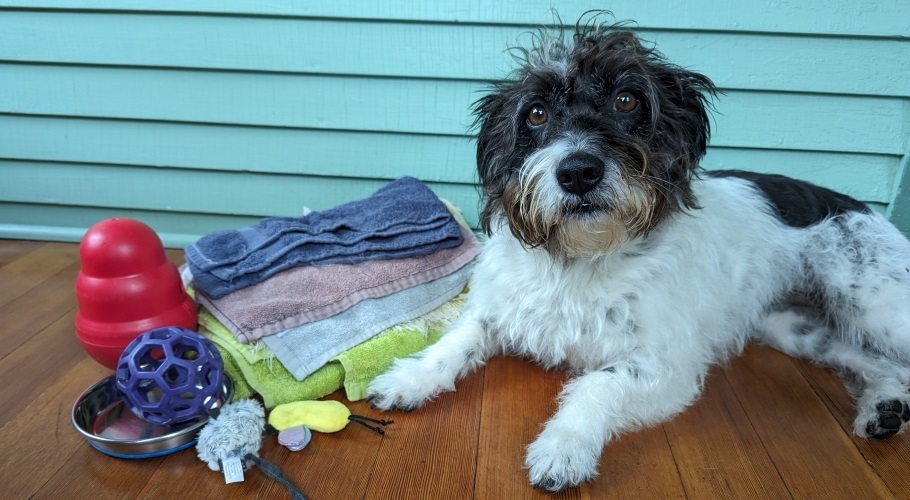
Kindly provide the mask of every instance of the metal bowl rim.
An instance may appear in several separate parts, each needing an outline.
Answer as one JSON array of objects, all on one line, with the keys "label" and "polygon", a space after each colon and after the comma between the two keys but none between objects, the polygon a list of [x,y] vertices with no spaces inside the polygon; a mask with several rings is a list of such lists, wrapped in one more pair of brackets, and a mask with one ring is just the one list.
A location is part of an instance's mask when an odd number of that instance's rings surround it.
[{"label": "metal bowl rim", "polygon": [[[187,443],[195,439],[194,433],[203,427],[208,421],[209,417],[205,415],[201,416],[198,421],[177,431],[150,438],[123,440],[108,438],[91,433],[77,422],[77,415],[81,405],[93,392],[114,381],[114,375],[110,375],[91,386],[78,396],[73,405],[71,412],[71,422],[76,430],[86,439],[107,449],[106,445],[114,445],[118,447],[142,447],[146,445],[151,445],[161,442],[165,442],[188,435],[192,436],[192,439],[186,441]],[[220,407],[229,401],[233,394],[233,384],[225,374],[223,378]],[[92,422],[97,415],[94,415]]]}]

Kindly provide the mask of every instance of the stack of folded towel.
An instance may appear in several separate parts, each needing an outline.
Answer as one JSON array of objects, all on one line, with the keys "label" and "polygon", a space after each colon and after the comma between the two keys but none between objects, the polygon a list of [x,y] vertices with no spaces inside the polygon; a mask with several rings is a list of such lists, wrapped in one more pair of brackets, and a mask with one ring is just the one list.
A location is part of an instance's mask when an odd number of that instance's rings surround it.
[{"label": "stack of folded towel", "polygon": [[389,184],[367,198],[296,218],[269,218],[247,228],[208,234],[186,249],[187,264],[200,310],[200,331],[214,342],[225,358],[225,369],[235,381],[235,397],[245,397],[259,392],[268,408],[289,401],[319,398],[344,386],[349,400],[363,399],[368,382],[388,367],[394,359],[419,351],[437,339],[462,308],[467,281],[480,246],[455,209],[439,199],[429,188],[414,178],[404,177]]}]

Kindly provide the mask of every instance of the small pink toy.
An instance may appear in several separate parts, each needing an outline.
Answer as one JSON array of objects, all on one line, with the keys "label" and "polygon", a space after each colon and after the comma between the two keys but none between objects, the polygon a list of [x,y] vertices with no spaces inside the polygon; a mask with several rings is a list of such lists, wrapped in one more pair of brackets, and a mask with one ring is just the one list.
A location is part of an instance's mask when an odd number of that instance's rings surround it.
[{"label": "small pink toy", "polygon": [[145,331],[164,326],[177,326],[192,330],[197,329],[197,316],[194,302],[184,289],[176,266],[167,260],[160,238],[149,226],[130,218],[112,218],[97,223],[87,231],[80,245],[81,270],[76,280],[76,292],[79,308],[75,322],[77,337],[89,355],[104,366],[114,370],[125,347],[135,338]]},{"label": "small pink toy", "polygon": [[278,436],[278,443],[292,451],[300,451],[310,443],[312,435],[311,432],[305,425],[301,425],[281,430]]}]

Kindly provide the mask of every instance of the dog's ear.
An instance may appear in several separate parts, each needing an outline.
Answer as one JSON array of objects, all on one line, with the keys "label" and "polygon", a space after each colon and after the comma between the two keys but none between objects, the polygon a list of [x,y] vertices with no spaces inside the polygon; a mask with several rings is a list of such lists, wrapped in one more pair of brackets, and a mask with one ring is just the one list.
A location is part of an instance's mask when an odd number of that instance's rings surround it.
[{"label": "dog's ear", "polygon": [[683,156],[690,167],[694,168],[705,154],[711,131],[708,111],[712,108],[710,99],[718,93],[711,79],[703,75],[666,62],[660,57],[653,66],[655,73],[655,83],[663,88],[651,95],[660,96],[652,109],[652,120],[655,129],[660,131],[662,136],[657,139],[663,142],[665,147]]},{"label": "dog's ear", "polygon": [[474,103],[473,110],[475,118],[474,127],[478,131],[476,161],[480,184],[484,190],[482,198],[483,204],[480,211],[480,227],[487,234],[491,233],[491,225],[496,214],[501,208],[501,198],[511,173],[507,163],[509,157],[514,150],[517,138],[514,114],[510,112],[510,101],[505,87],[499,86],[493,88],[491,92]]},{"label": "dog's ear", "polygon": [[649,165],[649,174],[674,188],[660,190],[662,212],[672,211],[682,207],[697,208],[698,204],[689,182],[698,170],[700,161],[705,154],[710,134],[709,110],[710,106],[709,98],[717,94],[714,84],[705,76],[666,62],[657,54],[652,54],[649,68],[652,72],[651,86],[660,86],[649,92],[653,133],[650,139],[652,160]]}]

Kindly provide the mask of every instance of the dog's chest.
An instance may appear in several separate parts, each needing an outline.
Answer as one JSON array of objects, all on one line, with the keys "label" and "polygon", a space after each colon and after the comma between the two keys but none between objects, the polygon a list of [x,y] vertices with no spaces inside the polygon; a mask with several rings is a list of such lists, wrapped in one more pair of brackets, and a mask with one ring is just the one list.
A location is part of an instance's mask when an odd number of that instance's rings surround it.
[{"label": "dog's chest", "polygon": [[622,278],[622,273],[591,263],[574,266],[545,262],[519,253],[506,259],[497,257],[485,260],[477,270],[484,278],[476,282],[474,292],[479,296],[475,306],[481,307],[492,338],[507,352],[529,356],[548,366],[566,364],[577,369],[596,369],[635,348],[638,341],[635,312],[640,290]]}]

